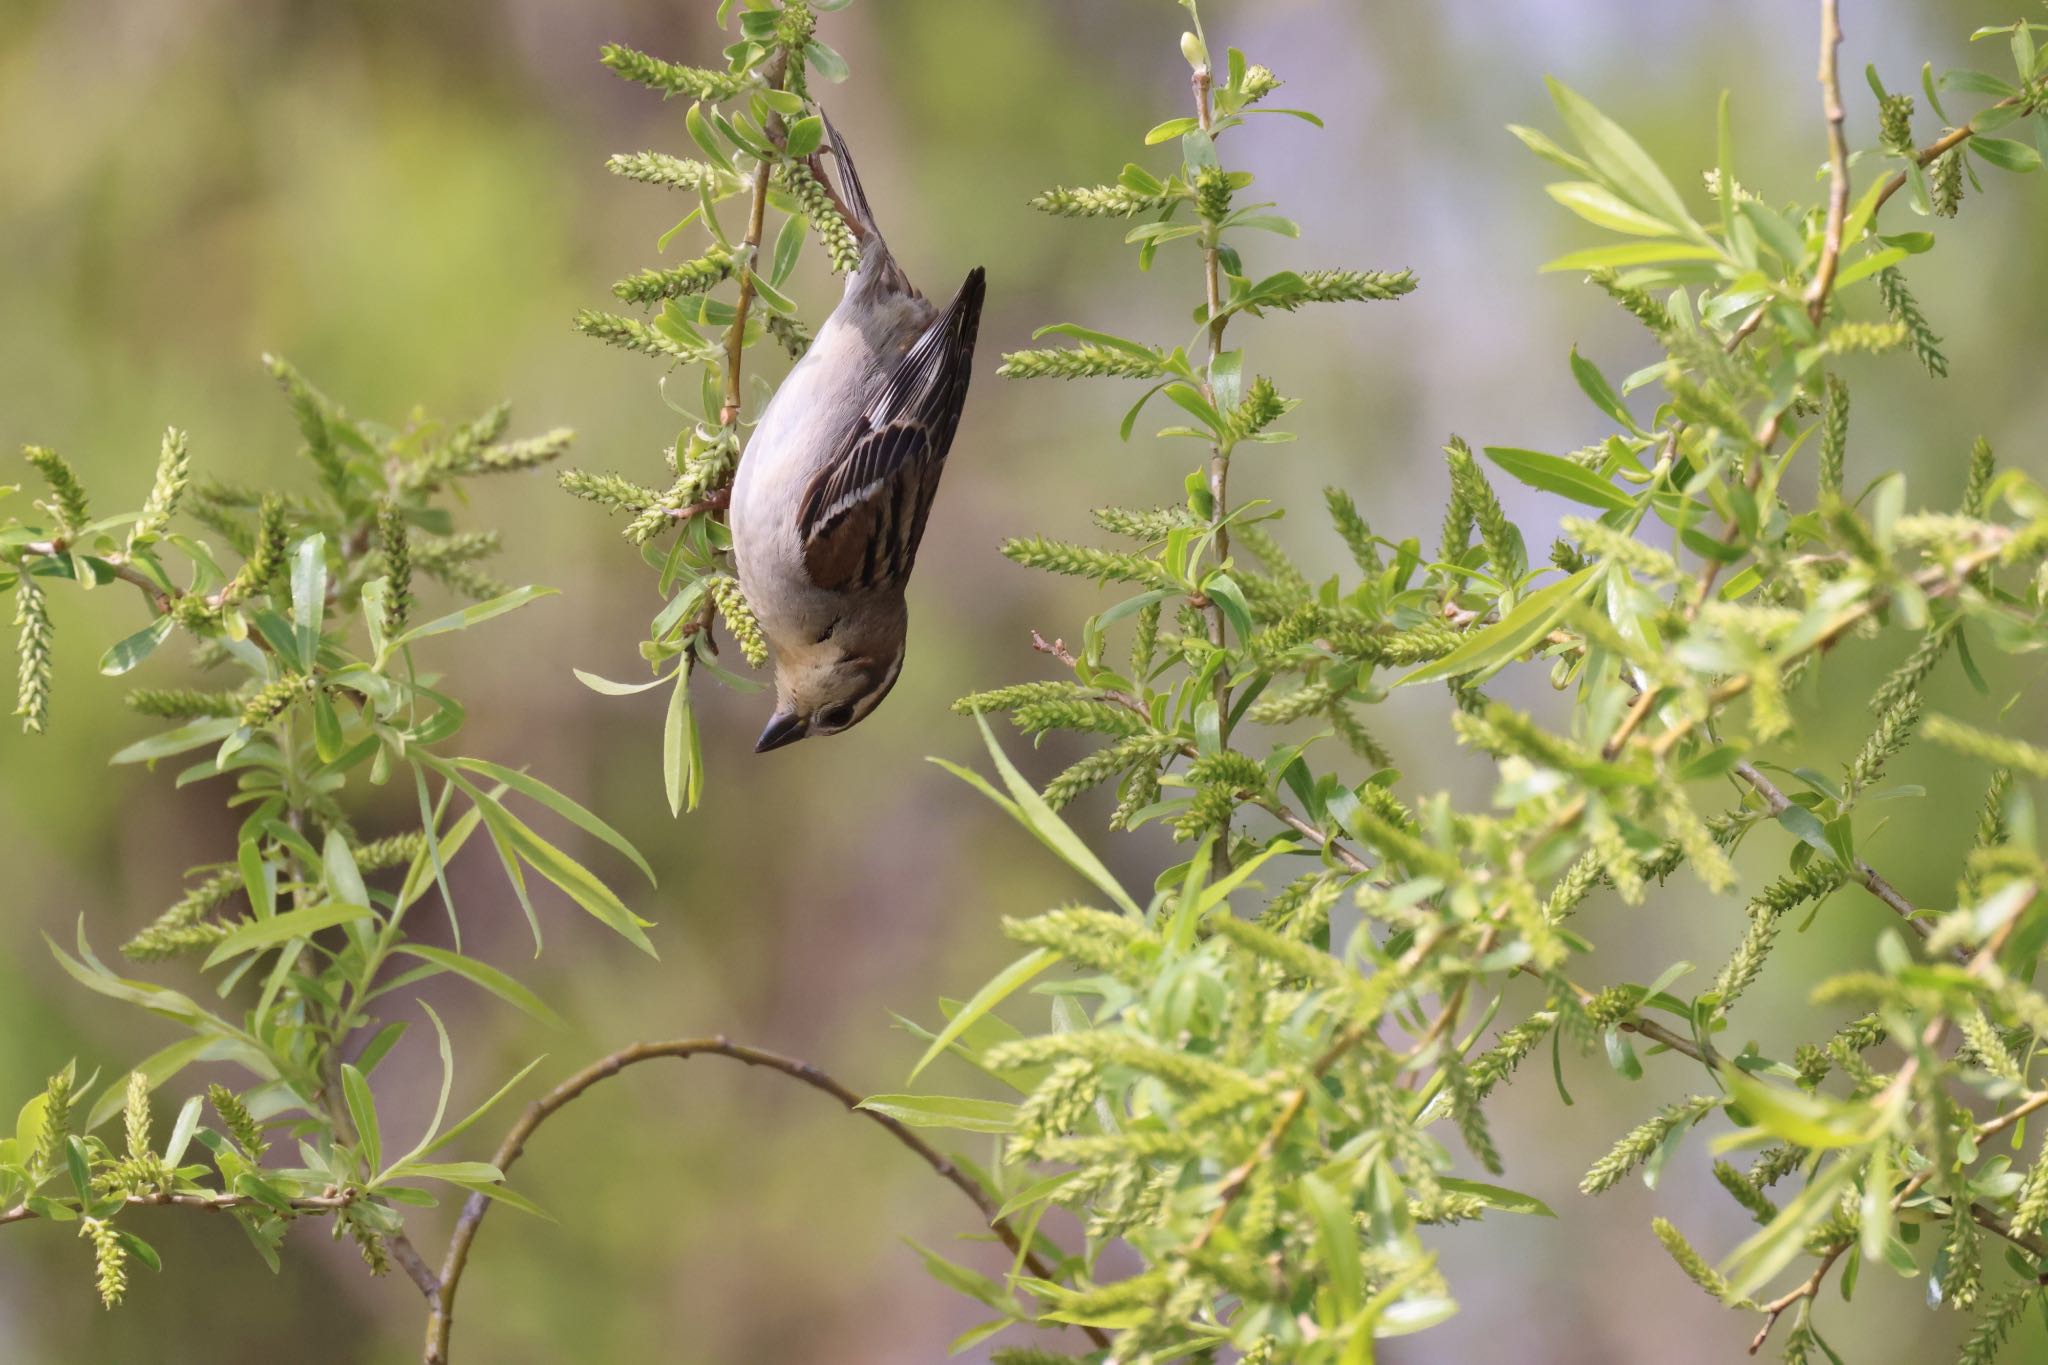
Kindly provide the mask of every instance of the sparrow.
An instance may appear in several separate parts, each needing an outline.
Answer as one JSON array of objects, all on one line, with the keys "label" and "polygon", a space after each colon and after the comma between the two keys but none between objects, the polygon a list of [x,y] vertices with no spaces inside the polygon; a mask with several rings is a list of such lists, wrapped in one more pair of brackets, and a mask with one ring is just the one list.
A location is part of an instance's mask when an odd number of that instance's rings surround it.
[{"label": "sparrow", "polygon": [[828,147],[838,172],[840,204],[862,249],[841,300],[763,411],[732,485],[729,518],[739,583],[771,648],[777,705],[755,747],[757,753],[850,728],[871,714],[891,690],[903,666],[907,630],[906,585],[963,408],[984,296],[984,269],[972,269],[949,305],[940,310],[912,285],[881,236],[845,143],[827,121]]}]

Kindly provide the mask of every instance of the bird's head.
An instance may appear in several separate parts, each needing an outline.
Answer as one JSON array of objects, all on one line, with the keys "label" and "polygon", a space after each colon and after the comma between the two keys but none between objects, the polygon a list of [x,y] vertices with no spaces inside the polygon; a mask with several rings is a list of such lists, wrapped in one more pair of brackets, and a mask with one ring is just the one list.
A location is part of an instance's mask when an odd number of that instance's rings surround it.
[{"label": "bird's head", "polygon": [[775,651],[777,707],[756,744],[756,752],[765,752],[811,736],[837,734],[854,726],[874,711],[888,694],[900,674],[904,655],[904,637],[901,629],[860,631],[854,623],[840,622],[824,639]]}]

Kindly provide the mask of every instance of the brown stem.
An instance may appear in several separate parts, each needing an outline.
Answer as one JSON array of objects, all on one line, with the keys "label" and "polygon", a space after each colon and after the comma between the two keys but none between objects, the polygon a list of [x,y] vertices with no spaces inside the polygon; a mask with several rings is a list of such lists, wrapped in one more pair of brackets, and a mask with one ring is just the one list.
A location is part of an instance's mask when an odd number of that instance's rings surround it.
[{"label": "brown stem", "polygon": [[1850,196],[1849,154],[1845,134],[1845,112],[1841,97],[1837,59],[1843,36],[1839,16],[1839,0],[1821,0],[1821,33],[1818,78],[1822,87],[1828,132],[1830,188],[1822,252],[1817,270],[1806,296],[1808,315],[1817,326],[1825,314],[1827,301],[1834,284],[1844,246],[1843,237]]},{"label": "brown stem", "polygon": [[[1890,908],[1923,939],[1932,934],[1932,928],[1917,916],[1916,908],[1865,860],[1857,856],[1852,865],[1857,883]],[[1736,764],[1733,771],[1758,794],[1773,817],[1783,814],[1792,804],[1782,791],[1750,762],[1745,760]]]},{"label": "brown stem", "polygon": [[[249,1197],[223,1194],[187,1193],[130,1194],[124,1201],[126,1207],[176,1207],[217,1214],[243,1207],[277,1207]],[[360,1196],[356,1190],[345,1190],[335,1194],[301,1197],[289,1201],[288,1207],[294,1212],[312,1215],[330,1214],[346,1208]],[[37,1219],[42,1216],[24,1203],[0,1212],[0,1225]]]},{"label": "brown stem", "polygon": [[[742,240],[746,265],[741,274],[734,316],[725,338],[726,364],[724,399],[720,415],[721,427],[736,427],[742,408],[742,375],[745,328],[755,291],[754,274],[759,247],[763,239],[769,187],[774,163],[764,158],[757,163],[753,179],[748,229]],[[779,87],[784,83],[789,57],[787,50],[779,50],[762,69],[763,81],[770,87]],[[771,117],[768,129],[771,137],[779,136],[779,119]]]},{"label": "brown stem", "polygon": [[[512,1166],[539,1125],[594,1085],[631,1065],[659,1058],[686,1059],[696,1056],[718,1056],[782,1074],[826,1094],[848,1110],[882,1127],[974,1203],[1006,1246],[1019,1255],[1032,1274],[1050,1280],[1055,1272],[1035,1253],[1026,1249],[1009,1223],[998,1216],[998,1206],[971,1177],[899,1121],[877,1111],[860,1109],[861,1096],[806,1062],[734,1043],[721,1036],[637,1044],[610,1054],[575,1074],[526,1109],[498,1147],[493,1163],[502,1173]],[[459,1214],[439,1276],[439,1294],[431,1297],[432,1309],[426,1333],[425,1365],[446,1365],[454,1302],[477,1234],[491,1203],[484,1195],[472,1194]],[[1107,1334],[1093,1327],[1084,1329],[1097,1347],[1110,1345]]]}]

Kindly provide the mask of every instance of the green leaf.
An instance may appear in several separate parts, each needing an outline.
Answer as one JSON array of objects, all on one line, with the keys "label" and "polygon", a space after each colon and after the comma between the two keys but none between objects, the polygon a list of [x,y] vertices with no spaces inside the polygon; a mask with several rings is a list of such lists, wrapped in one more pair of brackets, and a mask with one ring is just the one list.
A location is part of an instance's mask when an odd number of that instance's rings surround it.
[{"label": "green leaf", "polygon": [[469,981],[553,1028],[567,1029],[566,1021],[528,988],[504,972],[476,959],[440,947],[415,943],[398,943],[392,951],[420,959]]},{"label": "green leaf", "polygon": [[[422,1169],[412,1166],[416,1159],[431,1149],[445,1115],[454,1077],[454,1062],[451,1039],[437,1012],[423,1000],[418,1002],[435,1029],[442,1073],[436,1108],[419,1142],[403,1156],[393,1163],[392,1169],[377,1179],[386,1179],[398,1171],[409,1167],[416,1171]],[[500,1181],[504,1177],[492,1167],[493,1178]]]},{"label": "green leaf", "polygon": [[375,913],[365,906],[336,901],[283,913],[245,924],[217,944],[202,964],[209,969],[244,953],[263,950],[340,925],[373,918]]},{"label": "green leaf", "polygon": [[695,724],[688,690],[691,671],[686,667],[677,671],[674,688],[666,714],[663,735],[663,765],[665,792],[673,818],[679,818],[685,809],[695,810],[698,793],[698,765],[692,761],[696,746]]},{"label": "green leaf", "polygon": [[1059,961],[1059,955],[1050,949],[1036,949],[1005,968],[980,989],[953,1017],[934,1039],[911,1071],[909,1077],[913,1081],[934,1060],[941,1055],[973,1024],[1033,978]]},{"label": "green leaf", "polygon": [[121,640],[107,650],[99,664],[99,671],[105,676],[120,676],[130,671],[146,659],[171,632],[175,624],[171,617],[165,616],[158,619],[143,629]]},{"label": "green leaf", "polygon": [[381,1169],[382,1147],[381,1131],[373,1094],[366,1078],[353,1064],[344,1063],[341,1069],[344,1097],[351,1121],[357,1132],[366,1171],[374,1176]]},{"label": "green leaf", "polygon": [[536,1057],[517,1072],[486,1100],[463,1119],[448,1128],[421,1149],[419,1154],[424,1155],[437,1150],[451,1142],[481,1119],[535,1069],[543,1058]]},{"label": "green leaf", "polygon": [[1794,1200],[1782,1208],[1777,1218],[1738,1247],[1730,1256],[1725,1273],[1729,1281],[1727,1300],[1731,1302],[1747,1297],[1767,1283],[1802,1251],[1808,1232],[1837,1208],[1841,1194],[1853,1179],[1861,1163],[1846,1157],[1828,1164]]},{"label": "green leaf", "polygon": [[1620,244],[1577,251],[1547,262],[1539,268],[1545,272],[1594,270],[1599,268],[1654,264],[1677,261],[1714,261],[1722,259],[1722,252],[1716,247],[1692,245],[1672,240]]},{"label": "green leaf", "polygon": [[[159,1050],[127,1070],[142,1074],[152,1093],[192,1063],[222,1055],[219,1039],[200,1036],[182,1039]],[[122,1111],[125,1101],[125,1085],[115,1084],[109,1086],[92,1105],[86,1116],[85,1131],[91,1131]]]},{"label": "green leaf", "polygon": [[1484,454],[1512,477],[1531,487],[1565,497],[1575,502],[1605,510],[1627,510],[1636,506],[1634,498],[1593,471],[1570,460],[1540,452],[1511,448],[1483,447]]},{"label": "green leaf", "polygon": [[787,136],[786,153],[790,158],[799,159],[809,156],[818,150],[824,140],[824,129],[822,119],[815,114],[800,119],[790,125]]},{"label": "green leaf", "polygon": [[912,1127],[950,1129],[969,1132],[1006,1133],[1014,1130],[1017,1108],[1015,1104],[991,1100],[907,1094],[887,1094],[867,1097],[856,1108],[882,1114]]},{"label": "green leaf", "polygon": [[1873,1113],[1866,1104],[1850,1103],[1770,1085],[1734,1066],[1725,1066],[1722,1071],[1733,1101],[1739,1105],[1752,1123],[1779,1138],[1803,1147],[1822,1149],[1851,1146],[1867,1141],[1873,1134]]},{"label": "green leaf", "polygon": [[594,692],[609,696],[623,696],[643,693],[670,681],[670,676],[662,676],[643,683],[633,684],[616,682],[575,668],[573,673],[577,680]]},{"label": "green leaf", "polygon": [[1354,1224],[1351,1205],[1321,1176],[1310,1174],[1302,1176],[1300,1187],[1304,1203],[1315,1220],[1317,1247],[1328,1278],[1328,1288],[1334,1299],[1335,1319],[1346,1322],[1358,1312],[1365,1294],[1358,1232]]},{"label": "green leaf", "polygon": [[1661,237],[1677,235],[1676,226],[1633,206],[1603,186],[1592,182],[1558,182],[1545,186],[1546,191],[1554,200],[1595,225],[1630,234]]},{"label": "green leaf", "polygon": [[294,551],[291,573],[294,624],[299,664],[302,669],[309,671],[315,666],[322,628],[327,586],[327,572],[324,534],[315,533],[301,541]]},{"label": "green leaf", "polygon": [[1061,858],[1134,917],[1143,914],[1135,902],[1094,853],[1052,809],[1016,769],[996,741],[982,714],[975,717],[987,748],[1010,795],[1007,800],[977,774],[940,760],[933,760],[970,783],[999,804]]},{"label": "green leaf", "polygon": [[494,796],[488,795],[460,775],[454,765],[421,752],[419,759],[455,782],[471,798],[494,839],[515,852],[530,867],[570,896],[579,906],[652,957],[659,957],[643,930],[648,923],[632,913],[601,880],[506,810]]},{"label": "green leaf", "polygon": [[2040,169],[2043,163],[2042,154],[2035,148],[2019,141],[1978,136],[1969,140],[1968,147],[1986,162],[2008,171],[2023,173]]},{"label": "green leaf", "polygon": [[148,763],[218,743],[241,727],[239,719],[232,717],[203,719],[148,738],[122,748],[109,760],[112,765]]},{"label": "green leaf", "polygon": [[538,599],[556,594],[556,589],[529,585],[409,629],[390,643],[393,650],[423,638],[463,630],[524,606]]},{"label": "green leaf", "polygon": [[1640,428],[1597,366],[1581,356],[1574,345],[1570,353],[1570,363],[1575,378],[1584,392],[1596,407],[1632,432],[1640,432]]},{"label": "green leaf", "polygon": [[1617,192],[1643,211],[1671,224],[1697,232],[1680,194],[1650,156],[1629,134],[1609,119],[1589,101],[1555,79],[1547,79],[1552,97],[1569,130],[1593,165]]},{"label": "green leaf", "polygon": [[370,905],[370,897],[359,869],[349,848],[347,840],[338,830],[330,828],[325,837],[322,860],[329,895],[336,901],[350,905]]},{"label": "green leaf", "polygon": [[1575,598],[1601,566],[1591,566],[1527,596],[1502,620],[1472,636],[1449,655],[1419,668],[1398,680],[1397,686],[1467,674],[1494,668],[1534,648],[1567,612]]},{"label": "green leaf", "polygon": [[617,830],[580,804],[529,774],[481,759],[456,758],[456,766],[483,776],[535,801],[618,851],[637,867],[652,885],[656,884],[655,874],[637,849]]},{"label": "green leaf", "polygon": [[1548,1205],[1534,1196],[1493,1184],[1461,1178],[1442,1176],[1437,1181],[1446,1192],[1464,1194],[1477,1199],[1487,1206],[1506,1212],[1555,1218],[1556,1214]]}]

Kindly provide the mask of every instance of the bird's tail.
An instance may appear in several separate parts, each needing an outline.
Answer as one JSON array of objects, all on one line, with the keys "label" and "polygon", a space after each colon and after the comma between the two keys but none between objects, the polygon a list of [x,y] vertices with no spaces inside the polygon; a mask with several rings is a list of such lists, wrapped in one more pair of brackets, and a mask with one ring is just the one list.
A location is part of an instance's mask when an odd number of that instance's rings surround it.
[{"label": "bird's tail", "polygon": [[853,160],[844,140],[828,116],[820,109],[833,159],[836,165],[841,206],[849,216],[850,224],[863,242],[870,236],[879,238],[880,234]]}]

